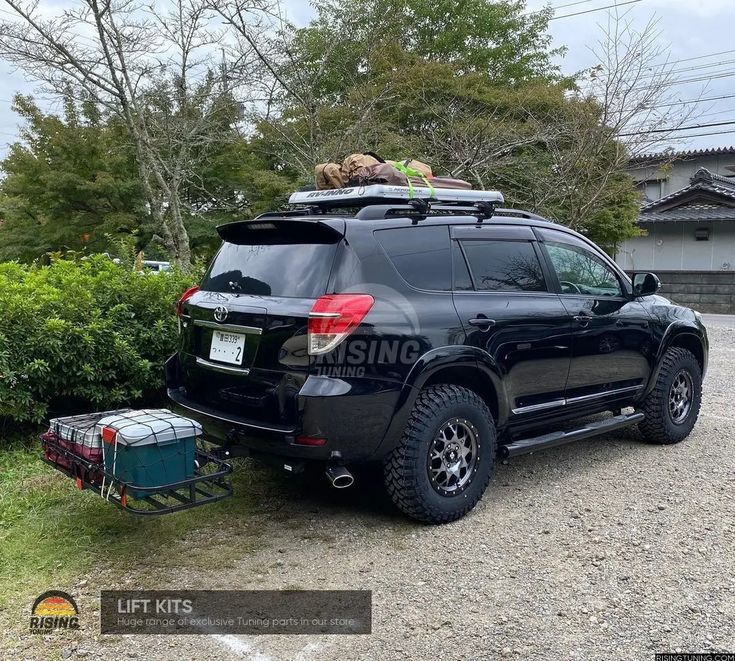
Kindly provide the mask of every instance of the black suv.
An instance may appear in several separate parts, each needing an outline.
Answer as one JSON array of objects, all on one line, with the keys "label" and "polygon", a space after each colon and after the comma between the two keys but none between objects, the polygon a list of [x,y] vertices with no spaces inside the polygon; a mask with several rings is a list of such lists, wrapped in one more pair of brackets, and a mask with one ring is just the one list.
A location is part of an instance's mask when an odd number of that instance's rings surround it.
[{"label": "black suv", "polygon": [[[381,461],[387,488],[396,505],[411,517],[436,524],[457,519],[472,509],[484,493],[498,457],[504,458],[637,424],[646,442],[676,444],[689,435],[700,411],[702,378],[708,359],[708,339],[699,314],[656,295],[659,280],[649,272],[627,276],[606,254],[582,235],[526,212],[485,206],[414,203],[369,204],[352,213],[318,205],[218,227],[223,244],[199,287],[188,290],[177,304],[181,330],[180,350],[167,363],[168,397],[198,416],[208,431],[222,440],[225,454],[243,453],[277,460],[287,470],[298,472],[309,462],[321,462],[335,487],[352,485],[351,464]],[[579,423],[580,418],[607,411],[613,415]]]}]

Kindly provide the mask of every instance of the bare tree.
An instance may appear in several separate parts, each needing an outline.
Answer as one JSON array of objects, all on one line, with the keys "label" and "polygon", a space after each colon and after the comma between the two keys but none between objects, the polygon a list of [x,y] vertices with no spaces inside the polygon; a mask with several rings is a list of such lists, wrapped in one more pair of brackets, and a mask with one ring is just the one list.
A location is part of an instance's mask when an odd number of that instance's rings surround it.
[{"label": "bare tree", "polygon": [[671,62],[669,46],[663,41],[655,19],[651,19],[641,28],[636,28],[627,11],[620,14],[617,10],[608,14],[606,23],[601,25],[602,37],[591,50],[598,63],[582,74],[577,93],[569,99],[582,111],[568,113],[557,123],[558,137],[548,143],[555,176],[536,193],[547,199],[540,200],[541,205],[562,195],[565,201],[563,209],[566,216],[559,219],[572,227],[584,231],[589,220],[594,214],[610,206],[611,182],[627,171],[631,158],[640,158],[679,140],[677,129],[691,121],[697,113],[696,105],[675,104],[675,88],[680,78]]},{"label": "bare tree", "polygon": [[[211,6],[231,30],[234,37],[228,46],[229,60],[239,63],[234,78],[240,86],[249,89],[247,97],[251,100],[248,117],[251,125],[258,126],[261,133],[270,132],[275,138],[269,142],[277,151],[268,155],[306,176],[312,176],[315,165],[323,161],[340,160],[351,151],[362,151],[379,142],[381,127],[376,120],[378,107],[396,94],[389,80],[379,89],[361,87],[370,76],[367,68],[380,47],[378,40],[359,39],[359,65],[341,60],[339,49],[345,43],[338,40],[344,35],[355,36],[356,26],[349,23],[355,16],[335,14],[329,30],[336,37],[312,58],[299,40],[299,30],[287,20],[280,4],[276,1],[267,6],[254,5],[252,0],[211,0]],[[371,8],[375,15],[358,17],[361,22],[372,24],[376,34],[380,32],[382,23],[389,20],[381,7]],[[330,81],[336,80],[341,91],[324,92]]]},{"label": "bare tree", "polygon": [[140,4],[133,0],[84,0],[75,7],[50,18],[36,0],[4,0],[17,18],[0,22],[0,56],[21,68],[29,78],[38,81],[53,94],[63,97],[71,93],[91,100],[124,122],[136,152],[139,174],[157,236],[174,259],[187,268],[191,258],[188,235],[184,224],[185,204],[181,192],[184,185],[194,177],[210,146],[220,139],[215,120],[227,75],[213,61],[213,45],[219,42],[222,35],[211,29],[211,13],[203,0],[173,0],[165,7]]},{"label": "bare tree", "polygon": [[676,130],[698,116],[697,104],[679,104],[675,86],[682,80],[671,62],[670,48],[662,38],[657,19],[652,17],[641,29],[636,27],[628,12],[619,13],[617,10],[608,14],[606,23],[600,26],[603,36],[591,50],[598,63],[587,71],[580,86],[582,94],[595,99],[603,108],[602,121],[614,138],[619,139],[630,157],[638,157],[682,140]]}]

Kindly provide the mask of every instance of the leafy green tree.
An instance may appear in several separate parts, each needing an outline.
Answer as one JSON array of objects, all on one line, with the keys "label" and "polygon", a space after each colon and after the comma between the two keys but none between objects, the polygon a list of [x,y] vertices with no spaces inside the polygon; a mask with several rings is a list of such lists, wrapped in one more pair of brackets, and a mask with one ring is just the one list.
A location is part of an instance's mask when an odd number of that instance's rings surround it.
[{"label": "leafy green tree", "polygon": [[[93,103],[76,103],[67,99],[62,116],[41,111],[31,98],[18,96],[14,108],[25,122],[20,141],[12,145],[7,156],[0,164],[4,177],[0,184],[0,260],[31,261],[46,253],[81,252],[114,252],[120,238],[128,237],[137,251],[142,250],[151,259],[170,259],[166,247],[156,239],[156,226],[141,188],[135,152],[124,127],[114,116],[104,116]],[[180,193],[185,205],[184,219],[193,255],[206,258],[210,256],[220,243],[215,227],[219,224],[239,220],[282,205],[295,185],[293,178],[275,172],[272,165],[259,155],[255,144],[242,137],[237,128],[242,113],[230,95],[220,100],[221,109],[213,115],[219,124],[211,129],[219,134],[219,139],[202,147],[208,153],[194,155],[201,165]]]},{"label": "leafy green tree", "polygon": [[0,259],[21,259],[29,261],[48,251],[68,250],[101,252],[108,248],[108,235],[132,232],[140,227],[140,220],[145,214],[144,203],[135,172],[134,154],[127,143],[123,128],[117,122],[103,122],[92,103],[76,103],[67,99],[62,117],[42,112],[30,97],[16,96],[14,107],[26,124],[22,134],[23,141],[11,145],[9,152],[0,165],[5,175],[0,185],[0,202],[4,223],[0,231]]},{"label": "leafy green tree", "polygon": [[481,0],[355,0],[332,0],[319,6],[316,19],[307,27],[293,31],[281,46],[266,50],[279,56],[264,57],[276,80],[266,113],[257,124],[259,148],[278,170],[307,181],[316,162],[339,161],[350,152],[375,151],[387,158],[414,157],[431,164],[435,173],[462,177],[481,187],[502,189],[509,204],[533,209],[589,235],[611,249],[622,240],[636,233],[637,196],[630,179],[623,174],[628,154],[604,123],[604,111],[599,103],[578,92],[575,80],[562,77],[552,63],[547,30],[548,13],[525,13],[522,1],[489,3]]}]

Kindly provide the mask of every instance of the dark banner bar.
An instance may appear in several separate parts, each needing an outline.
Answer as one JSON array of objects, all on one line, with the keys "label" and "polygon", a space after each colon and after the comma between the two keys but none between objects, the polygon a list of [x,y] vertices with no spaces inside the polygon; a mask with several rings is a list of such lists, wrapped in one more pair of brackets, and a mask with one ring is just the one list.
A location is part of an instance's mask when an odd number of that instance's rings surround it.
[{"label": "dark banner bar", "polygon": [[252,591],[170,590],[126,591],[104,590],[101,594],[101,633],[108,634],[370,634],[372,625],[372,593],[368,591]]}]

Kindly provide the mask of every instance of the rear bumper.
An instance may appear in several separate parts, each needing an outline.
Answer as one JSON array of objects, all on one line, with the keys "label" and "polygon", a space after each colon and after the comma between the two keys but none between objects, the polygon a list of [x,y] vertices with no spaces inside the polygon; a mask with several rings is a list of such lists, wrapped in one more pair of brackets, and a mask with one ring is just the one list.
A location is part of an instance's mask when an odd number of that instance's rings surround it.
[{"label": "rear bumper", "polygon": [[[360,462],[378,458],[376,454],[396,411],[402,383],[366,378],[338,378],[322,376],[309,376],[296,396],[297,421],[291,425],[259,420],[221,411],[211,405],[197,401],[188,396],[176,353],[166,363],[167,392],[170,400],[200,422],[212,439],[222,442],[231,439],[257,453],[308,460],[328,461],[334,452],[339,452],[345,463]],[[299,445],[296,440],[299,435],[327,439],[324,446]]]}]

